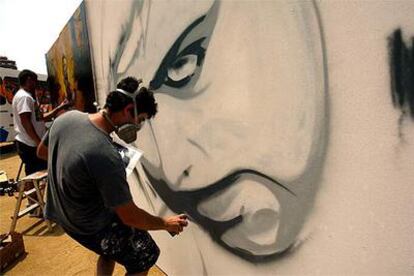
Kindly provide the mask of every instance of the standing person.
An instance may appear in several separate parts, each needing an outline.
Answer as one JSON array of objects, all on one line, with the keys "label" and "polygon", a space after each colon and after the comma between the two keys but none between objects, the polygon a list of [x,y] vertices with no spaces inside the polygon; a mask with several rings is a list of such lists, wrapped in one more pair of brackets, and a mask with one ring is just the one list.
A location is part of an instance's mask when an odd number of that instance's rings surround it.
[{"label": "standing person", "polygon": [[44,120],[49,120],[57,115],[59,111],[63,110],[69,106],[69,101],[64,101],[52,110],[40,116],[36,116],[36,113],[39,113],[39,107],[36,100],[37,74],[29,70],[22,70],[18,76],[20,85],[20,89],[16,93],[13,98],[12,104],[14,127],[15,125],[16,135],[15,139],[18,153],[22,161],[25,165],[25,173],[28,175],[47,168],[47,163],[43,160],[38,158],[36,154],[36,148],[40,141],[46,130]]},{"label": "standing person", "polygon": [[58,118],[44,137],[37,151],[39,157],[49,160],[49,180],[45,217],[56,222],[74,239],[84,246],[100,255],[97,265],[97,275],[111,275],[116,261],[126,268],[128,274],[140,273],[145,276],[150,267],[154,265],[159,255],[159,249],[146,230],[166,230],[174,234],[179,234],[187,224],[186,215],[180,215],[163,218],[154,216],[139,208],[134,204],[126,178],[125,168],[120,155],[112,143],[110,133],[115,131],[119,137],[129,143],[135,140],[137,132],[144,121],[155,116],[158,108],[152,92],[142,87],[137,93],[139,83],[136,79],[129,77],[120,82],[117,90],[110,93],[107,97],[104,109],[97,113],[88,114],[77,111],[70,111]]},{"label": "standing person", "polygon": [[15,140],[16,140],[17,151],[22,161],[25,165],[25,173],[28,175],[37,171],[46,169],[47,163],[36,156],[36,148],[45,132],[45,125],[43,121],[36,118],[35,109],[36,109],[35,92],[37,81],[37,74],[29,70],[22,70],[19,75],[20,88],[14,96],[12,102],[13,118],[16,134]]}]

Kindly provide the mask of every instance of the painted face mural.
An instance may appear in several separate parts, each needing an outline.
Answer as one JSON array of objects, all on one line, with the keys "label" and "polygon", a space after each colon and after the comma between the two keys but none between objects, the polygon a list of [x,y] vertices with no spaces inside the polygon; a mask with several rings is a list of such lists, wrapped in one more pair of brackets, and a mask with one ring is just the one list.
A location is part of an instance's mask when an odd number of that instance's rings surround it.
[{"label": "painted face mural", "polygon": [[156,94],[159,112],[152,122],[144,126],[139,135],[137,146],[144,150],[143,170],[151,191],[142,189],[154,211],[161,216],[171,212],[188,214],[195,225],[192,229],[196,246],[200,231],[208,236],[211,242],[244,261],[257,263],[271,261],[292,248],[313,206],[323,166],[326,148],[327,118],[323,53],[316,9],[312,3],[288,3],[284,1],[265,1],[258,5],[253,1],[232,1],[218,2],[196,1],[190,5],[187,1],[134,2],[127,7],[107,3],[100,6],[101,18],[111,13],[111,21],[101,23],[99,36],[101,41],[97,55],[102,57],[102,63],[96,67],[103,81],[110,80],[102,86],[108,92],[120,78],[131,75],[141,78]]}]

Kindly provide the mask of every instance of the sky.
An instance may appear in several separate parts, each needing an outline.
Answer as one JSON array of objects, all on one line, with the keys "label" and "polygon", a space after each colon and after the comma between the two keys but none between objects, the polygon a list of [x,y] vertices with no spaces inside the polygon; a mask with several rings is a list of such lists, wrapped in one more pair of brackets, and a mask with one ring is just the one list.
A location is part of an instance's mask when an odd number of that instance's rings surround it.
[{"label": "sky", "polygon": [[15,60],[19,70],[28,69],[40,74],[47,74],[45,55],[58,37],[60,32],[83,0],[0,0],[0,56],[6,56],[11,60]]}]

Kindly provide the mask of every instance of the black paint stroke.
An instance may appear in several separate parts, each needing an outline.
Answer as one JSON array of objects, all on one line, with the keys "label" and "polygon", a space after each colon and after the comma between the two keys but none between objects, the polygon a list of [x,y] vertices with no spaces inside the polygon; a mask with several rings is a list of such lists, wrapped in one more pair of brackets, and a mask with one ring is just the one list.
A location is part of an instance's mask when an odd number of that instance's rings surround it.
[{"label": "black paint stroke", "polygon": [[211,157],[210,156],[206,150],[202,147],[195,141],[193,139],[187,138],[187,141],[195,147],[202,153],[207,157]]},{"label": "black paint stroke", "polygon": [[401,128],[402,120],[409,115],[413,121],[414,119],[414,37],[411,38],[411,47],[406,45],[403,39],[401,29],[399,28],[393,32],[393,33],[388,39],[390,71],[391,81],[391,95],[394,107],[400,109],[402,113],[399,124]]}]

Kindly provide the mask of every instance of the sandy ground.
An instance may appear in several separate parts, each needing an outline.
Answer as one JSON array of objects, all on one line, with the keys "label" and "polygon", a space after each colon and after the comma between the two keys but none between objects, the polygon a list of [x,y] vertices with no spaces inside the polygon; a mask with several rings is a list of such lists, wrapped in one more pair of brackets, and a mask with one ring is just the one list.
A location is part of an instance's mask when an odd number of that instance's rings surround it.
[{"label": "sandy ground", "polygon": [[[97,255],[79,245],[64,233],[58,226],[54,226],[52,231],[48,232],[46,223],[39,219],[30,217],[27,215],[17,221],[16,231],[23,234],[24,243],[27,254],[22,257],[5,271],[5,275],[16,275],[20,276],[27,275],[94,275]],[[16,197],[0,196],[0,234],[7,233],[9,230],[11,222],[11,217],[14,211],[16,202]],[[0,169],[6,171],[8,178],[16,178],[20,163],[20,159],[14,151],[10,153],[1,154]],[[150,271],[149,275],[156,276],[167,275],[154,266]],[[121,266],[117,264],[113,275],[125,275],[125,269]],[[21,206],[27,204],[26,199]],[[20,176],[24,176],[24,171]]]}]

